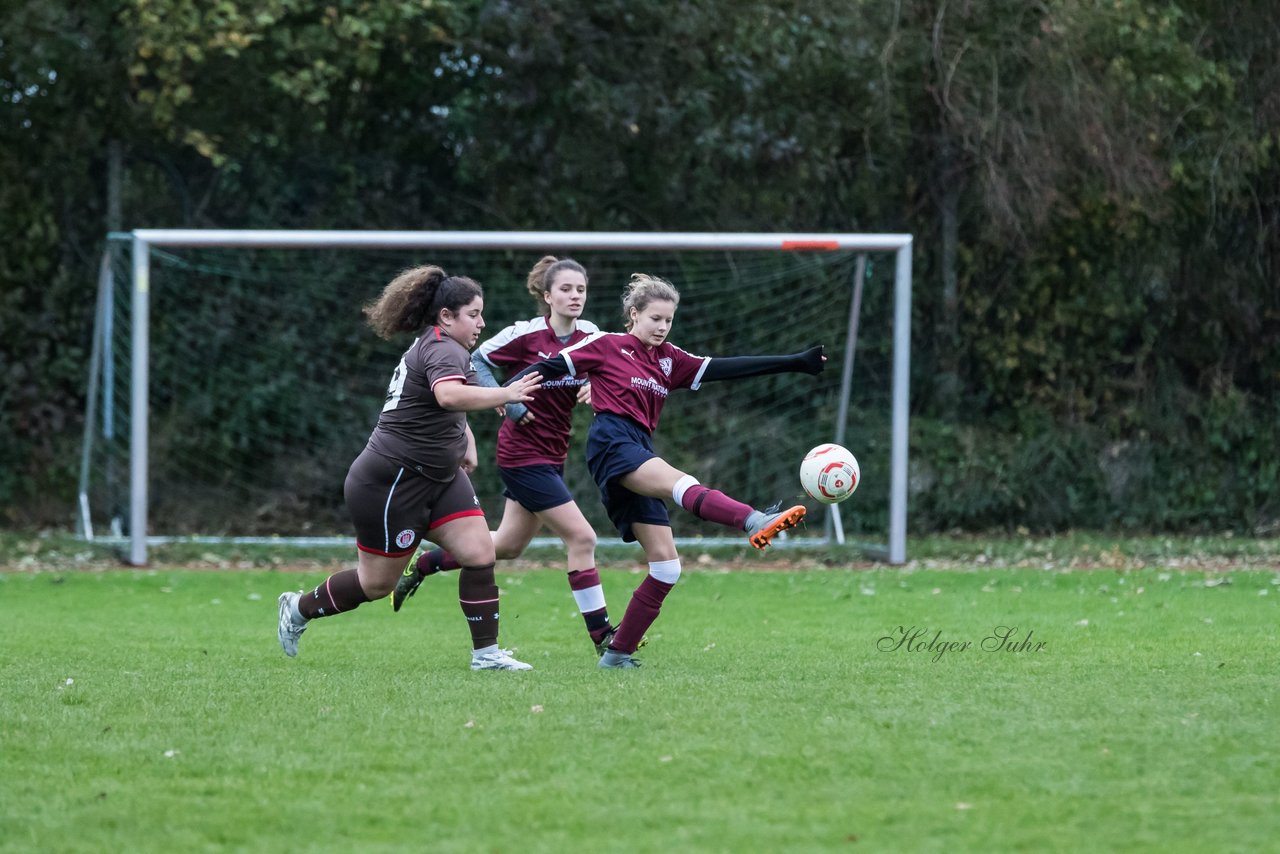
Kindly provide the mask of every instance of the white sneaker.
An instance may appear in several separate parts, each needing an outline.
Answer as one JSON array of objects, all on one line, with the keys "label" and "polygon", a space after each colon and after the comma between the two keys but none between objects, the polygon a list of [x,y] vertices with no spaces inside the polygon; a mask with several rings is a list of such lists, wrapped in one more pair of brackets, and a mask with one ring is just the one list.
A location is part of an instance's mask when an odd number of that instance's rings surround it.
[{"label": "white sneaker", "polygon": [[306,621],[299,623],[295,622],[293,616],[295,605],[301,595],[296,592],[286,592],[281,594],[278,600],[279,604],[278,638],[282,649],[287,656],[293,657],[297,655],[299,639],[307,627]]},{"label": "white sneaker", "polygon": [[472,671],[489,670],[525,671],[533,669],[531,665],[512,658],[511,650],[503,649],[482,654],[473,654],[471,665]]}]

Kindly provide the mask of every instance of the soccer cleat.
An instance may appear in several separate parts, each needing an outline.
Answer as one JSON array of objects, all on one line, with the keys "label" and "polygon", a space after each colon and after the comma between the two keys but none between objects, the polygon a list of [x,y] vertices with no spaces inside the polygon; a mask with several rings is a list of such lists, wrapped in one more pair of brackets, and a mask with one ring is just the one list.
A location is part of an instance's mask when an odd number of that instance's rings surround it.
[{"label": "soccer cleat", "polygon": [[805,516],[806,508],[802,505],[797,505],[782,511],[780,502],[763,511],[764,517],[759,523],[748,530],[749,540],[752,546],[761,550],[767,548],[779,533],[796,527]]},{"label": "soccer cleat", "polygon": [[598,667],[608,669],[618,669],[637,668],[641,667],[641,662],[635,659],[629,654],[620,652],[610,649],[606,649],[599,660]]},{"label": "soccer cleat", "polygon": [[[609,649],[609,645],[618,630],[618,627],[611,627],[595,645],[598,656],[603,656]],[[647,635],[642,637],[636,648],[641,648],[647,645]]]},{"label": "soccer cleat", "polygon": [[412,597],[426,576],[417,568],[416,556],[405,569],[390,597],[394,613],[398,612],[407,598]]},{"label": "soccer cleat", "polygon": [[278,600],[279,604],[278,639],[282,649],[287,656],[293,657],[297,655],[299,639],[307,627],[306,621],[299,623],[295,621],[293,616],[295,604],[301,596],[297,592],[286,592],[281,594]]},{"label": "soccer cleat", "polygon": [[533,669],[531,665],[512,658],[512,650],[502,649],[480,655],[473,655],[471,665],[472,671],[487,670],[522,671]]},{"label": "soccer cleat", "polygon": [[610,643],[617,631],[617,627],[610,627],[595,645],[596,650],[598,657],[603,656],[608,649]]}]

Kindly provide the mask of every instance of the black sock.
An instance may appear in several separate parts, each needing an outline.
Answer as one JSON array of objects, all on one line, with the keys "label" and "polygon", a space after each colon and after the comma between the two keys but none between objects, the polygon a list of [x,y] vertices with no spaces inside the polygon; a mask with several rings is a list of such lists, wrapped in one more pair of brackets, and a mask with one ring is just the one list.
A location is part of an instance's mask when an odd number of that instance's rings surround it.
[{"label": "black sock", "polygon": [[370,601],[359,582],[357,570],[349,569],[333,574],[310,593],[302,595],[298,601],[298,609],[302,616],[308,620],[320,617],[326,617],[353,610],[361,604]]},{"label": "black sock", "polygon": [[602,608],[597,610],[582,613],[589,634],[594,642],[599,643],[606,633],[613,628],[609,619],[607,608]]},{"label": "black sock", "polygon": [[499,612],[499,593],[494,574],[494,563],[481,566],[463,566],[459,579],[459,602],[472,634],[473,649],[479,649],[497,644]]}]

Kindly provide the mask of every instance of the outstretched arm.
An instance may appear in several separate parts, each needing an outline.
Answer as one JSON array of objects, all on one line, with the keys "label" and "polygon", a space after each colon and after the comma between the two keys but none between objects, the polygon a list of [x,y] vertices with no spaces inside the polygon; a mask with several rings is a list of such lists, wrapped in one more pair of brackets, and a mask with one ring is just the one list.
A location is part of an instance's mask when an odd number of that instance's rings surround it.
[{"label": "outstretched arm", "polygon": [[701,377],[702,382],[743,378],[780,373],[803,373],[816,375],[822,372],[826,360],[822,344],[798,353],[782,355],[722,357],[712,357]]},{"label": "outstretched arm", "polygon": [[538,362],[520,371],[507,381],[504,385],[509,385],[515,381],[536,372],[544,380],[564,375],[570,372],[568,362],[562,354],[555,357]]},{"label": "outstretched arm", "polygon": [[[476,379],[479,385],[490,388],[497,388],[501,385],[496,379],[488,362],[478,353],[473,353],[471,357],[471,365],[476,375]],[[514,421],[519,422],[529,413],[526,404],[515,402],[505,404],[505,412],[507,417]]]},{"label": "outstretched arm", "polygon": [[524,402],[532,399],[532,395],[540,388],[541,378],[536,375],[517,380],[513,379],[501,388],[487,388],[458,381],[439,382],[433,389],[438,405],[445,410],[467,412],[494,408],[512,402]]}]

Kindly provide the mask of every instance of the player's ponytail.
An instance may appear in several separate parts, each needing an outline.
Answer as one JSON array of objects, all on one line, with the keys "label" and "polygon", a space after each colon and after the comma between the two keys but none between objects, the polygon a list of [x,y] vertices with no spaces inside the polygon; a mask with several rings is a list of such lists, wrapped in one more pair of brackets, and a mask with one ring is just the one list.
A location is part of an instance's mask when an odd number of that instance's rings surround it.
[{"label": "player's ponytail", "polygon": [[658,277],[640,273],[633,273],[627,289],[622,298],[622,312],[626,331],[630,330],[633,324],[632,311],[641,312],[651,303],[657,301],[668,301],[678,306],[680,298],[679,293],[671,283]]},{"label": "player's ponytail", "polygon": [[386,286],[378,299],[364,306],[364,312],[369,324],[379,336],[388,339],[400,332],[417,333],[427,326],[437,322],[441,310],[446,309],[456,312],[483,293],[479,284],[467,277],[448,276],[442,268],[434,265],[425,265],[403,271]]}]

